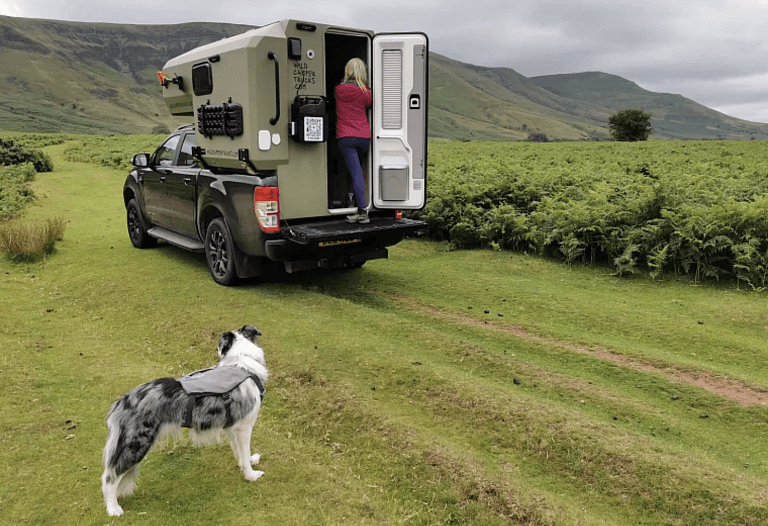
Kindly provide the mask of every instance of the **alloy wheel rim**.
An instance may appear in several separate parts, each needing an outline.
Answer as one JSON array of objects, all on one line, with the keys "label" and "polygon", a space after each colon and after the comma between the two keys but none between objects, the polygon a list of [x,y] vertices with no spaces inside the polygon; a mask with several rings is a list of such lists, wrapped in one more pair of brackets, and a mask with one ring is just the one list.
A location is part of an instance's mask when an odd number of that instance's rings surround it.
[{"label": "alloy wheel rim", "polygon": [[218,231],[212,232],[211,241],[209,246],[210,254],[211,268],[216,276],[221,277],[226,274],[229,260],[226,240],[222,232]]},{"label": "alloy wheel rim", "polygon": [[140,232],[140,227],[138,218],[138,214],[135,208],[131,207],[128,214],[128,223],[129,233],[131,238],[135,240],[139,238]]}]

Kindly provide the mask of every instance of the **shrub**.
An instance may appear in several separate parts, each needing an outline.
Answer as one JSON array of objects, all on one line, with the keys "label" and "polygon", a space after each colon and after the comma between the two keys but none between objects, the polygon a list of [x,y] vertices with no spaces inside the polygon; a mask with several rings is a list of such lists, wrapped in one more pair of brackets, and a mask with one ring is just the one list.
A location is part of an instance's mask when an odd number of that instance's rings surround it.
[{"label": "shrub", "polygon": [[34,199],[34,192],[29,188],[28,183],[35,177],[36,172],[32,163],[25,163],[27,164],[8,166],[0,166],[0,220],[9,219],[17,214],[30,202]]},{"label": "shrub", "polygon": [[49,172],[53,170],[53,164],[49,156],[40,150],[28,149],[11,139],[0,139],[0,164],[5,166],[18,165],[26,163],[32,163],[36,172]]},{"label": "shrub", "polygon": [[640,109],[626,109],[613,114],[609,118],[609,129],[612,136],[616,141],[646,141],[652,132],[652,128],[650,121],[652,115]]},{"label": "shrub", "polygon": [[12,220],[0,222],[0,252],[13,261],[18,262],[25,262],[34,261],[48,254],[52,253],[55,247],[55,242],[63,239],[65,224],[62,218],[55,218],[35,223],[19,220]]},{"label": "shrub", "polygon": [[541,133],[530,133],[527,138],[528,143],[529,142],[549,142],[548,138],[545,134]]}]

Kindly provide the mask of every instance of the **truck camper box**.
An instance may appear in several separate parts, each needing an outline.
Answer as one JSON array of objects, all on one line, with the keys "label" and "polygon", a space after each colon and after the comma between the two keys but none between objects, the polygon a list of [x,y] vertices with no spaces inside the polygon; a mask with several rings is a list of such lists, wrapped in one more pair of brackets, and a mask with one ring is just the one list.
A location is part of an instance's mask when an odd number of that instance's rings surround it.
[{"label": "truck camper box", "polygon": [[281,224],[338,216],[338,220],[356,211],[349,174],[336,144],[334,87],[342,81],[345,63],[356,56],[367,64],[374,103],[369,114],[373,137],[368,159],[362,159],[369,210],[372,214],[424,208],[426,194],[428,39],[424,33],[375,34],[370,31],[286,19],[190,51],[168,61],[160,75],[165,103],[173,115],[194,117],[197,141],[193,154],[209,170],[277,179]]}]

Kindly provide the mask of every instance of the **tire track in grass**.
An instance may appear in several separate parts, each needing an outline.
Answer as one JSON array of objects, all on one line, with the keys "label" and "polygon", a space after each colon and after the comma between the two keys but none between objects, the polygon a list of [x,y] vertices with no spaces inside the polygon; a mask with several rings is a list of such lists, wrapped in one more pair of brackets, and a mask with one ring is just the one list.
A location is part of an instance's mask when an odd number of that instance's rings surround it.
[{"label": "tire track in grass", "polygon": [[442,319],[456,324],[505,333],[533,343],[557,347],[581,354],[592,356],[632,370],[660,375],[674,383],[694,385],[709,392],[733,401],[744,407],[768,405],[768,392],[754,386],[750,386],[735,379],[702,371],[689,371],[667,365],[663,367],[642,360],[621,355],[604,348],[580,346],[574,343],[538,335],[518,326],[495,323],[465,315],[440,310],[413,297],[392,293],[382,293],[400,308]]}]

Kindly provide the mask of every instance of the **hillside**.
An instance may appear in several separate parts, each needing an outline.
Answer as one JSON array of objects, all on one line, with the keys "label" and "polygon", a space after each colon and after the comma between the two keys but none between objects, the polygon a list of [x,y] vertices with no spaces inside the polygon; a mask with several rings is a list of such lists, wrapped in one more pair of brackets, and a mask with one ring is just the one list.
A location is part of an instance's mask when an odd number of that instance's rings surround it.
[{"label": "hillside", "polygon": [[[0,130],[47,132],[102,133],[125,133],[148,132],[157,125],[172,127],[180,122],[168,114],[155,75],[168,59],[201,45],[243,32],[253,26],[211,23],[192,23],[173,25],[134,25],[81,23],[0,16],[0,117]],[[508,68],[489,68],[465,64],[432,52],[430,79],[430,136],[434,138],[508,140],[523,140],[531,133],[542,133],[553,139],[581,140],[608,136],[607,116],[625,107],[639,107],[652,113],[656,138],[768,139],[768,125],[735,119],[677,95],[648,92],[627,79],[603,73],[585,73],[528,78]]]},{"label": "hillside", "polygon": [[162,99],[155,74],[169,58],[201,45],[243,32],[251,27],[225,24],[201,23],[173,25],[133,25],[78,23],[5,17],[0,16],[0,107],[0,129],[39,132],[59,131],[81,133],[125,133],[148,132],[157,124],[175,125]]},{"label": "hillside", "polygon": [[582,110],[597,106],[603,108],[603,112],[593,116],[599,119],[628,107],[637,107],[645,109],[653,115],[651,121],[656,135],[674,138],[699,139],[713,138],[724,139],[741,139],[746,138],[765,139],[768,125],[750,122],[732,117],[699,104],[680,95],[651,92],[624,78],[599,72],[586,72],[574,74],[535,77],[528,79],[532,84],[567,99],[580,101]]}]

